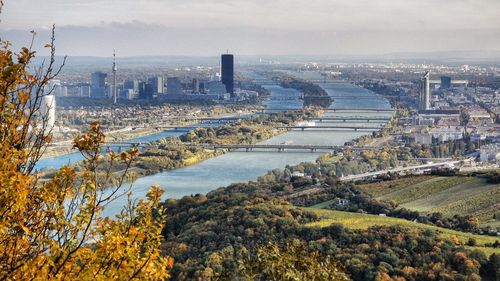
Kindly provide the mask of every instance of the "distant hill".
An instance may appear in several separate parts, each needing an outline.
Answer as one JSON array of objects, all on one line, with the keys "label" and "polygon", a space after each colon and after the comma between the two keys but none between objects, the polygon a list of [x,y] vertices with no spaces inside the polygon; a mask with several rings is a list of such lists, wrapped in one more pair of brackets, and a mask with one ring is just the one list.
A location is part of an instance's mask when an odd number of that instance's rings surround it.
[{"label": "distant hill", "polygon": [[[261,64],[261,61],[268,62],[278,62],[284,64],[298,64],[311,62],[328,63],[384,63],[393,62],[425,64],[426,63],[441,63],[453,65],[470,64],[500,64],[500,51],[448,51],[446,52],[396,53],[365,55],[346,55],[344,54],[320,55],[240,55],[236,54],[236,64]],[[215,67],[219,64],[219,56],[135,56],[133,57],[118,57],[118,61],[121,68],[146,67],[171,67],[193,65],[211,65]],[[110,67],[113,57],[79,56],[70,56],[67,60],[67,67],[71,68],[76,67],[81,67],[106,68]],[[35,63],[39,63],[48,58],[41,56],[35,58]]]}]

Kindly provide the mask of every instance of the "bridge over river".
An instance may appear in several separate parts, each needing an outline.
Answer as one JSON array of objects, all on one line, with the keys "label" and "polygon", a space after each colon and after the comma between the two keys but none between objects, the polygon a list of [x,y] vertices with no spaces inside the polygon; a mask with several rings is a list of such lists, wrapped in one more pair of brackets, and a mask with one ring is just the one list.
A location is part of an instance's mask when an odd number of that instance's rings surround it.
[{"label": "bridge over river", "polygon": [[233,145],[215,144],[192,144],[195,146],[211,149],[227,149],[229,150],[244,149],[248,152],[256,150],[259,150],[260,152],[268,150],[270,151],[275,150],[281,152],[293,150],[309,150],[313,152],[320,150],[323,150],[337,152],[341,152],[349,150],[354,151],[364,151],[368,150],[381,149],[376,147],[347,146],[331,145],[313,145],[291,144],[237,144]]},{"label": "bridge over river", "polygon": [[365,121],[369,123],[369,122],[374,121],[387,122],[391,119],[387,117],[353,117],[347,116],[345,117],[340,116],[336,117],[322,117],[312,118],[308,120],[315,121],[323,122],[328,121],[337,121],[350,122]]},{"label": "bridge over river", "polygon": [[[308,129],[325,130],[340,130],[338,129],[344,130],[348,129],[356,131],[361,130],[379,130],[383,128],[383,126],[360,126],[350,125],[352,126],[345,125],[341,125],[335,126],[337,125],[327,126],[317,126],[303,125],[305,126],[297,125],[292,126],[276,126],[275,128],[292,130],[290,129],[299,129],[304,130]],[[194,130],[198,128],[208,128],[205,126],[152,126],[151,128],[160,130],[162,129],[169,130],[186,131],[186,132]]]},{"label": "bridge over river", "polygon": [[[215,150],[220,149],[234,150],[243,149],[249,152],[258,150],[259,152],[274,151],[283,152],[287,151],[308,150],[312,152],[321,151],[343,152],[348,150],[355,151],[362,151],[380,149],[379,147],[357,146],[324,145],[291,144],[213,144],[205,143],[199,144],[193,143],[189,143],[182,146],[176,145],[165,146],[165,148],[175,149],[189,147],[197,148],[196,147]],[[151,146],[151,143],[141,142],[107,142],[103,144],[103,148],[127,148],[133,146],[142,147]],[[50,147],[73,147],[68,145],[53,145]]]},{"label": "bridge over river", "polygon": [[[325,112],[342,112],[353,113],[358,112],[363,113],[378,112],[383,113],[381,112],[394,113],[395,111],[394,109],[380,108],[322,108],[321,110]],[[284,108],[273,108],[269,109],[264,109],[267,111],[298,111],[303,110],[302,108],[298,109]]]},{"label": "bridge over river", "polygon": [[[308,119],[307,121],[317,121],[321,122],[332,121],[341,121],[345,122],[364,121],[368,122],[375,121],[386,122],[390,120],[390,117],[380,117],[372,116],[374,117],[364,116],[332,116],[330,117],[316,117]],[[235,121],[244,119],[249,117],[243,116],[239,116],[217,117],[197,117],[182,116],[174,118],[166,119],[164,121],[184,120],[193,121],[199,121],[218,122]]]},{"label": "bridge over river", "polygon": [[338,129],[347,130],[352,130],[356,131],[363,130],[378,130],[383,129],[383,126],[309,126],[307,125],[303,126],[297,125],[293,125],[295,126],[279,126],[275,128],[279,128],[291,130],[296,129],[301,129],[302,131],[309,130],[340,130]]}]

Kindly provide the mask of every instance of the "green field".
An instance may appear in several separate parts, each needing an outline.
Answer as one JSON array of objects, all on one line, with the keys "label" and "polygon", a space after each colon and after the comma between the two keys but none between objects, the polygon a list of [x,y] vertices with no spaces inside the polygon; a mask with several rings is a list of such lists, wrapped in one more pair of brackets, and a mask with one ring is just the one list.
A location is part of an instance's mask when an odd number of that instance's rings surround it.
[{"label": "green field", "polygon": [[326,208],[339,201],[334,199],[332,200],[331,200],[323,202],[320,203],[312,206],[310,206],[310,208],[321,209]]},{"label": "green field", "polygon": [[364,192],[374,197],[380,197],[387,194],[403,189],[411,185],[413,185],[435,178],[435,176],[423,175],[419,176],[412,176],[400,178],[396,179],[358,185],[356,186]]},{"label": "green field", "polygon": [[403,204],[411,202],[420,199],[425,198],[434,194],[448,189],[452,187],[463,183],[471,180],[474,178],[466,177],[434,177],[430,179],[416,184],[410,185],[405,188],[389,193],[377,198],[384,201],[390,201],[394,202],[398,204]]},{"label": "green field", "polygon": [[479,219],[481,225],[488,225],[494,227],[500,226],[500,221],[494,218],[495,214],[500,216],[500,185],[496,184],[489,184],[486,179],[473,177],[451,177],[421,176],[419,177],[411,177],[375,183],[366,184],[358,186],[360,189],[382,201],[392,201],[399,204],[402,207],[418,211],[422,213],[440,212],[446,216],[461,215],[473,215]]},{"label": "green field", "polygon": [[485,179],[476,178],[471,181],[454,186],[446,190],[438,192],[424,198],[403,204],[401,206],[407,208],[423,212],[440,212],[447,216],[451,216],[455,214],[471,214],[475,215],[484,221],[492,218],[492,212],[499,209],[498,203],[500,202],[500,185],[487,184]]},{"label": "green field", "polygon": [[468,248],[481,250],[483,252],[487,255],[494,254],[492,253],[500,254],[500,249],[496,248],[482,247],[485,243],[493,243],[500,238],[495,237],[471,234],[424,224],[417,223],[402,219],[366,214],[354,213],[330,210],[309,208],[303,208],[306,210],[315,213],[321,217],[320,221],[306,224],[306,227],[325,227],[334,224],[341,224],[350,229],[366,229],[372,226],[380,225],[385,226],[399,226],[413,228],[430,229],[438,232],[440,237],[444,239],[450,239],[452,235],[456,235],[462,243],[466,243],[471,238],[475,239],[479,246],[477,247],[466,247]]}]

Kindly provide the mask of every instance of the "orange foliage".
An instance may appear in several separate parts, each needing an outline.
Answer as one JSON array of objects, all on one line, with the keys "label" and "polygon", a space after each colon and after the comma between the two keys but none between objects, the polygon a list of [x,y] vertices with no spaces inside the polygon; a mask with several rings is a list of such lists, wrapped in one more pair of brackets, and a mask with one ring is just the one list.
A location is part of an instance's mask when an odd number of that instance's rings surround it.
[{"label": "orange foliage", "polygon": [[[60,169],[50,181],[42,183],[32,171],[51,136],[45,132],[39,109],[44,87],[59,72],[53,70],[54,56],[43,71],[30,69],[30,63],[36,53],[25,47],[17,55],[9,50],[10,44],[1,41],[0,61],[0,280],[78,280],[135,279],[163,280],[169,277],[169,270],[173,265],[173,259],[160,255],[163,225],[165,215],[159,203],[163,191],[156,187],[152,187],[146,198],[134,204],[129,199],[129,206],[114,219],[104,218],[99,215],[118,192],[123,178],[114,179],[109,172],[102,180],[96,176],[102,167],[102,145],[104,138],[98,123],[93,124],[89,131],[75,138],[75,146],[85,157],[83,172],[78,172],[67,166]],[[117,156],[112,154],[109,161],[122,161],[129,165],[137,153],[136,148]],[[48,46],[54,55],[53,40]]]}]

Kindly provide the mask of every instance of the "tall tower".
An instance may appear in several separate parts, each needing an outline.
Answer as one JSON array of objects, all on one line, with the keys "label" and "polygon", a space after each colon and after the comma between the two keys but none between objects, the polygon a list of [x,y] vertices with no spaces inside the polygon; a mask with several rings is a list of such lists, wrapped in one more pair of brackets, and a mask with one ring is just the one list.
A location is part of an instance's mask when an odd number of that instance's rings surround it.
[{"label": "tall tower", "polygon": [[113,103],[116,104],[117,102],[117,95],[116,78],[117,71],[116,60],[116,54],[114,49],[113,51],[113,64],[112,68],[113,76],[113,91],[112,95],[113,99]]},{"label": "tall tower", "polygon": [[423,110],[427,110],[431,109],[430,104],[430,71],[426,71],[424,75],[421,80],[420,99],[420,109]]},{"label": "tall tower", "polygon": [[222,55],[221,56],[221,82],[225,85],[226,89],[226,92],[231,94],[231,97],[234,97],[234,56],[231,54],[224,54]]},{"label": "tall tower", "polygon": [[56,102],[55,97],[53,94],[49,94],[42,97],[40,108],[41,116],[42,120],[41,124],[43,125],[44,133],[45,134],[47,135],[51,133],[52,129],[54,128],[56,117]]}]

